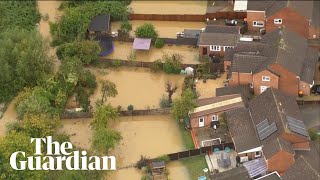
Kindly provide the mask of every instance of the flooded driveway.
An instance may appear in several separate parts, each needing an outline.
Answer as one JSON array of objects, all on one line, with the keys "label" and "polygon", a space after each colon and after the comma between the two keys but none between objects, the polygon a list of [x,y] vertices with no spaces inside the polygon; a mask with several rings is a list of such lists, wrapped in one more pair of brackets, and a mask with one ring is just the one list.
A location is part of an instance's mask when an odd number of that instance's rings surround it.
[{"label": "flooded driveway", "polygon": [[140,1],[132,0],[130,6],[132,10],[133,14],[197,14],[201,15],[206,13],[207,5],[207,1],[197,1],[199,0],[193,1]]},{"label": "flooded driveway", "polygon": [[[148,51],[140,50],[135,51],[136,58],[135,60],[137,61],[152,62],[158,59],[162,59],[163,54],[170,54],[177,53],[183,56],[182,61],[183,63],[188,64],[201,64],[198,60],[198,54],[199,56],[198,48],[194,48],[193,46],[182,45],[176,46],[178,45],[165,45],[163,48],[159,49],[153,47],[149,50]],[[114,51],[109,55],[104,57],[104,58],[109,59],[117,59],[128,60],[128,57],[131,53],[133,51],[132,46],[133,42],[123,42],[115,41],[114,44]]]},{"label": "flooded driveway", "polygon": [[[207,25],[203,22],[192,22],[172,21],[150,21],[138,20],[134,20],[129,22],[133,25],[132,26],[131,36],[134,36],[134,30],[145,23],[150,23],[154,25],[159,35],[159,37],[164,38],[176,38],[176,33],[179,32],[183,32],[185,28],[186,29],[196,29],[200,30],[200,29],[205,27]],[[112,22],[111,24],[111,28],[114,32],[121,28],[120,27],[121,22]]]},{"label": "flooded driveway", "polygon": [[[125,117],[121,117],[120,123],[115,124],[114,129],[120,132],[124,139],[120,143],[110,154],[115,155],[118,162],[117,166],[120,167],[127,166],[137,162],[140,158],[141,155],[153,158],[166,154],[185,150],[178,127],[178,124],[167,115],[160,116],[145,116]],[[139,180],[141,179],[141,172],[132,168],[112,172],[109,179],[116,180],[126,179]],[[169,169],[171,179],[188,179],[188,175],[186,169],[178,162],[174,162],[168,165],[168,171]]]},{"label": "flooded driveway", "polygon": [[[90,68],[91,72],[95,74],[97,79],[98,85],[94,93],[90,98],[92,106],[95,106],[95,102],[99,99],[101,99],[101,80],[107,80],[111,81],[117,85],[118,95],[114,98],[109,98],[107,101],[111,103],[114,107],[121,106],[125,109],[131,104],[134,106],[134,109],[158,108],[161,97],[166,94],[165,89],[165,83],[168,81],[178,86],[178,90],[174,93],[173,97],[178,97],[181,93],[184,77],[183,75],[171,75],[163,73],[153,73],[147,68],[133,68],[124,67],[117,69],[106,69]],[[107,73],[102,73],[105,71]]]}]

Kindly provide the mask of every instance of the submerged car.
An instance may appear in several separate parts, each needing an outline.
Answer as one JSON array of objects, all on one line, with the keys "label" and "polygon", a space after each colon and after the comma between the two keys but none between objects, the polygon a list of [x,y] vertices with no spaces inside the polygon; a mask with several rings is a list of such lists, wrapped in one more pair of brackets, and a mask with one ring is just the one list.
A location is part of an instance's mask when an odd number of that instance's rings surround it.
[{"label": "submerged car", "polygon": [[318,95],[319,93],[320,95],[320,85],[315,85],[311,88],[311,92]]}]

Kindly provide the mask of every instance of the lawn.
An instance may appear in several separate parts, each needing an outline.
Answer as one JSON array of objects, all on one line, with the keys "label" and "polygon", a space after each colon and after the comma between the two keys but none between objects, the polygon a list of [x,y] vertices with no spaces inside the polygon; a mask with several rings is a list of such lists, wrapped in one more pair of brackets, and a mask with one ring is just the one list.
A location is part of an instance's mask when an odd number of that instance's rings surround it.
[{"label": "lawn", "polygon": [[[178,124],[179,128],[181,134],[182,140],[186,149],[190,150],[195,148],[194,145],[190,131],[189,131],[185,129],[183,124],[180,123]],[[178,123],[178,121],[176,122]]]},{"label": "lawn", "polygon": [[204,168],[208,168],[205,159],[205,157],[200,155],[198,156],[197,156],[186,158],[180,160],[183,164],[188,170],[190,177],[192,180],[196,179],[200,176],[201,176],[205,175],[203,171]]}]

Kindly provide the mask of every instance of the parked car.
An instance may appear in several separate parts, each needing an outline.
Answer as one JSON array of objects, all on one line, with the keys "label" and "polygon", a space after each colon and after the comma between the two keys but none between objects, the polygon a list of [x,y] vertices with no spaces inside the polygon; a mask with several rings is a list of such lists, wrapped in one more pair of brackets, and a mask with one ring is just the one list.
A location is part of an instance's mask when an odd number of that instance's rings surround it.
[{"label": "parked car", "polygon": [[320,85],[314,85],[311,89],[312,93],[317,94],[317,95],[320,94]]},{"label": "parked car", "polygon": [[226,19],[225,22],[226,25],[229,26],[236,26],[237,25],[237,21],[233,19]]}]

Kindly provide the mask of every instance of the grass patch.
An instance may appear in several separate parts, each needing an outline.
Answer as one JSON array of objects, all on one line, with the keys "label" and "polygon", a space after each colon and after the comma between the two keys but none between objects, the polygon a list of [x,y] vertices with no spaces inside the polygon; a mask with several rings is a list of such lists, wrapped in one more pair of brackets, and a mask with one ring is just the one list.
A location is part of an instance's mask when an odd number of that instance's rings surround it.
[{"label": "grass patch", "polygon": [[208,168],[207,165],[206,161],[204,156],[198,155],[200,156],[197,156],[186,158],[180,160],[183,164],[188,170],[190,176],[192,180],[196,179],[200,176],[206,175],[205,174],[203,171],[204,168]]},{"label": "grass patch", "polygon": [[184,124],[182,124],[177,121],[178,123],[179,128],[182,138],[183,143],[186,149],[190,150],[195,148],[194,145],[190,131],[186,130],[183,125]]}]

